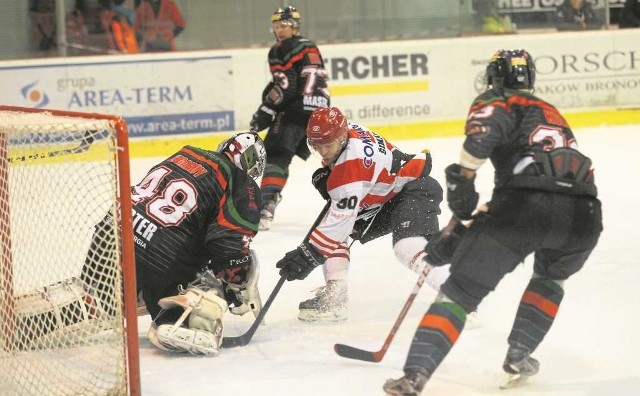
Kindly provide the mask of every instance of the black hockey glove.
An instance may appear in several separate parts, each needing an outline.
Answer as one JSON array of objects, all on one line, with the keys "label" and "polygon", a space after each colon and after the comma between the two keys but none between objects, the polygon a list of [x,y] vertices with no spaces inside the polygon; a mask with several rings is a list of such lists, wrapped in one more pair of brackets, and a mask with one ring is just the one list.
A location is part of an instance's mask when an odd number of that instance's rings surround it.
[{"label": "black hockey glove", "polygon": [[477,206],[479,198],[479,194],[475,191],[474,179],[469,179],[461,175],[461,166],[458,164],[450,164],[445,170],[447,190],[447,200],[450,208],[456,217],[463,220],[469,220]]},{"label": "black hockey glove", "polygon": [[269,127],[273,121],[276,114],[276,112],[268,107],[263,105],[262,104],[254,114],[250,123],[251,130],[258,132],[263,130]]},{"label": "black hockey glove", "polygon": [[313,269],[320,265],[324,264],[326,258],[315,250],[312,246],[305,242],[293,250],[287,253],[276,265],[277,268],[281,268],[279,272],[280,276],[285,276],[288,281],[297,280],[301,280],[307,277]]},{"label": "black hockey glove", "polygon": [[327,181],[331,171],[329,167],[323,167],[317,169],[312,176],[312,183],[318,191],[324,200],[329,200],[330,198],[327,189]]},{"label": "black hockey glove", "polygon": [[467,229],[459,220],[452,231],[448,234],[444,232],[444,229],[433,235],[425,247],[426,261],[431,265],[436,267],[450,263],[453,255]]}]

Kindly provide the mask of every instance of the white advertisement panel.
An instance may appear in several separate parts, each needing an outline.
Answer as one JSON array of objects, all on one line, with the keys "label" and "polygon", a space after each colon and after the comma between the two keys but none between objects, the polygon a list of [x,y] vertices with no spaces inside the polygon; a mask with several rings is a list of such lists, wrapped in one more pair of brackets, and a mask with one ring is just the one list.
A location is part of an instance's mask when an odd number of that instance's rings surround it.
[{"label": "white advertisement panel", "polygon": [[185,57],[182,53],[180,57],[109,57],[75,58],[10,62],[0,65],[0,75],[3,82],[3,89],[0,95],[3,104],[31,107],[62,109],[76,111],[120,114],[126,118],[131,137],[224,131],[235,130],[233,102],[229,95],[232,90],[232,59],[230,55],[218,56],[203,54]]},{"label": "white advertisement panel", "polygon": [[[534,34],[521,34],[423,40],[320,45],[328,73],[332,105],[341,107],[351,121],[371,126],[415,125],[418,133],[426,123],[464,120],[471,102],[484,88],[484,69],[492,53],[499,48],[525,48],[533,55],[537,68],[536,94],[566,112],[640,108],[640,29]],[[253,113],[258,108],[263,88],[271,78],[267,62],[268,48],[245,49],[122,56],[104,56],[0,62],[0,77],[3,81],[0,102],[4,104],[120,114],[127,120],[132,137],[155,137],[196,133],[247,130]]]},{"label": "white advertisement panel", "polygon": [[484,71],[492,52],[501,48],[525,48],[534,56],[537,69],[536,95],[564,110],[619,108],[639,107],[640,103],[640,31],[599,31],[528,35],[513,35],[476,37],[440,40],[426,40],[353,45],[337,45],[321,47],[329,72],[332,104],[345,108],[355,121],[371,125],[388,125],[436,120],[465,118],[467,109],[474,97],[484,90]]}]

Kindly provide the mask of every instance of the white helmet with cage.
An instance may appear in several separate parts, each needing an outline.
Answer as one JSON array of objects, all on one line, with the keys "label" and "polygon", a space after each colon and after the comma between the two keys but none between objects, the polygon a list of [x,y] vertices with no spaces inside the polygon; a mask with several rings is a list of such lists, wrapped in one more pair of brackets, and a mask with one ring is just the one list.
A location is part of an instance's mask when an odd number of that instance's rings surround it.
[{"label": "white helmet with cage", "polygon": [[220,143],[217,149],[218,152],[224,152],[229,154],[236,166],[245,171],[251,177],[255,180],[261,176],[266,166],[266,150],[263,141],[257,133],[251,132],[241,132]]}]

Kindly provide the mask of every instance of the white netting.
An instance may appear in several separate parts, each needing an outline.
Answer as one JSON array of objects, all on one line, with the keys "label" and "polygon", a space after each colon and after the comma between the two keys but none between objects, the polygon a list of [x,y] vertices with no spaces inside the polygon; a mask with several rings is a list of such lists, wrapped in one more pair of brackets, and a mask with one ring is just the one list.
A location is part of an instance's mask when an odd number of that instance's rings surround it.
[{"label": "white netting", "polygon": [[[117,204],[116,132],[111,121],[54,116],[49,114],[0,111],[0,287],[0,395],[127,395],[127,385],[123,317],[123,284],[118,226],[111,221],[101,229],[99,241],[92,243],[95,227]],[[92,271],[82,273],[86,259]]]}]

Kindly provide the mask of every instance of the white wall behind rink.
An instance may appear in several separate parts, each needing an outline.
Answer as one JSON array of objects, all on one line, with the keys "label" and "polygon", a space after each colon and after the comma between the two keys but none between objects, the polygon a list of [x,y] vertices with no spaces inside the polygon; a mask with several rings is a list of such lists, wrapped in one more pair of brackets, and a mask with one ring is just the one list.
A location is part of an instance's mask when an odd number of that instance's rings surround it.
[{"label": "white wall behind rink", "polygon": [[[329,75],[332,104],[341,107],[351,121],[376,126],[421,125],[463,120],[472,99],[483,90],[482,78],[487,61],[495,50],[502,48],[525,48],[535,57],[538,71],[536,94],[567,112],[587,112],[598,123],[597,112],[640,108],[640,29],[558,33],[501,35],[412,41],[396,41],[326,45],[320,46]],[[2,104],[119,114],[127,119],[132,137],[175,137],[186,134],[213,133],[247,129],[252,114],[259,105],[262,89],[270,78],[267,62],[267,48],[155,54],[0,61],[0,77],[4,83],[0,98]]]}]

